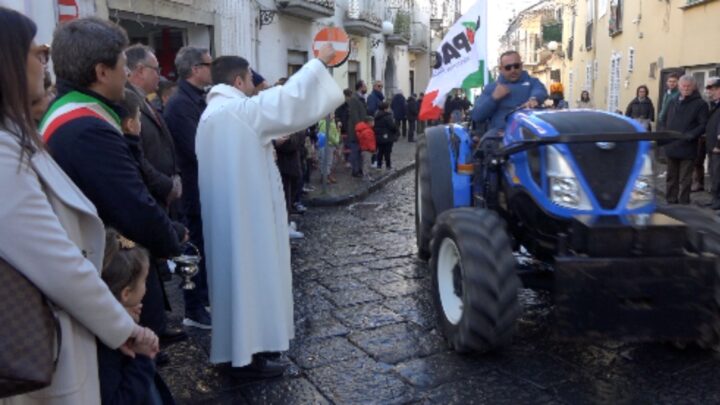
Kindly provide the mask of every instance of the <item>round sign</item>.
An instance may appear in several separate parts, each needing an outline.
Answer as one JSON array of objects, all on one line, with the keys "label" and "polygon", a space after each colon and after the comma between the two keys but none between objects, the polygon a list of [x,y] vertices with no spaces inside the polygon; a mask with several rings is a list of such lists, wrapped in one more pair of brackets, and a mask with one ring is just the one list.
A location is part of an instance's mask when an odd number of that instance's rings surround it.
[{"label": "round sign", "polygon": [[317,33],[314,39],[312,49],[316,58],[319,54],[319,51],[324,44],[331,43],[336,51],[335,57],[328,64],[329,67],[337,67],[343,64],[348,59],[350,52],[350,39],[349,37],[342,28],[334,27],[326,27]]},{"label": "round sign", "polygon": [[70,21],[79,17],[79,8],[75,0],[58,0],[58,18],[59,22],[63,22]]}]

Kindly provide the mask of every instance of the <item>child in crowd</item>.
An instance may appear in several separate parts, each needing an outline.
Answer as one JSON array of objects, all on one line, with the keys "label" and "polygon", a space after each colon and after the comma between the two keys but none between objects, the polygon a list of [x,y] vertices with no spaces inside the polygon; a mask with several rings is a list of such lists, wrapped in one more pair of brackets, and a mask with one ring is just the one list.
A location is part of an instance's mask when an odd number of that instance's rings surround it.
[{"label": "child in crowd", "polygon": [[391,170],[391,155],[394,142],[398,140],[398,129],[393,117],[392,113],[388,111],[389,105],[385,102],[381,102],[375,117],[376,121],[374,127],[378,152],[376,163],[379,170],[384,160],[387,170]]},{"label": "child in crowd", "polygon": [[[97,340],[101,399],[103,404],[133,404],[166,405],[175,403],[169,390],[157,372],[153,360],[159,349],[158,337],[147,328],[146,334],[136,339],[131,348],[135,354],[134,358],[126,355],[120,350],[113,350]],[[113,294],[126,309],[137,323],[142,309],[142,302],[146,289],[145,284],[149,269],[149,257],[148,252],[110,228],[106,233],[106,246],[101,276]]]},{"label": "child in crowd", "polygon": [[374,123],[374,118],[368,115],[363,121],[358,123],[355,128],[356,135],[362,154],[362,160],[363,164],[362,171],[364,175],[364,179],[369,182],[374,180],[370,175],[371,156],[376,152],[376,143],[375,134],[373,129]]},{"label": "child in crowd", "polygon": [[320,149],[320,169],[321,173],[327,180],[331,184],[336,183],[336,179],[333,175],[332,171],[335,152],[340,143],[340,132],[339,127],[340,123],[335,121],[335,117],[334,113],[332,113],[318,123],[318,131],[325,134],[325,138],[326,138],[324,147]]}]

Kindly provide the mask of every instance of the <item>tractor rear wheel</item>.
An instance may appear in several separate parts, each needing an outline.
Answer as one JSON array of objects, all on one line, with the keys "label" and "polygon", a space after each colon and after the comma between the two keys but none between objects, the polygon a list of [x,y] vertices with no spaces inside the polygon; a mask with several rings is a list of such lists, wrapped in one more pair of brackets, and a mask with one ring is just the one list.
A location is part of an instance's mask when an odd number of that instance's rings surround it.
[{"label": "tractor rear wheel", "polygon": [[487,352],[509,344],[515,331],[515,324],[521,310],[518,298],[518,290],[521,285],[511,247],[511,243],[502,220],[494,211],[469,208],[460,208],[443,212],[438,218],[433,230],[431,263],[433,297],[441,330],[452,348],[459,352],[474,351]]}]

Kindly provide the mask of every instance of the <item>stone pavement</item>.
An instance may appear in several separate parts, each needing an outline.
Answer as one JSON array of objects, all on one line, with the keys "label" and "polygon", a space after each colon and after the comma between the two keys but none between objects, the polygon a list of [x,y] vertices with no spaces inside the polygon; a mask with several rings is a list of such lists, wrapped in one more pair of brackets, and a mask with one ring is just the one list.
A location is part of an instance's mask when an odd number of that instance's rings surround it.
[{"label": "stone pavement", "polygon": [[389,171],[384,168],[380,170],[373,169],[371,174],[376,180],[370,184],[359,178],[351,177],[351,170],[345,162],[336,162],[335,176],[338,181],[334,184],[328,185],[324,191],[321,182],[321,176],[319,170],[313,170],[310,185],[315,189],[304,197],[305,204],[309,206],[327,206],[347,204],[361,199],[380,188],[389,181],[405,173],[414,167],[416,144],[408,142],[404,137],[393,145],[392,160],[393,170]]},{"label": "stone pavement", "polygon": [[[436,329],[430,290],[430,279],[426,265],[415,258],[413,176],[407,173],[361,202],[344,207],[311,208],[298,222],[299,227],[307,239],[293,243],[293,274],[296,335],[289,352],[295,371],[286,377],[268,381],[233,380],[226,368],[208,365],[210,332],[190,330],[191,340],[168,347],[171,364],[160,370],[180,403],[237,404],[383,404],[408,403],[437,404],[469,404],[682,403],[720,403],[720,359],[716,353],[694,349],[679,350],[668,344],[632,344],[607,341],[593,344],[559,340],[550,319],[552,300],[546,293],[523,289],[519,295],[524,308],[512,346],[492,355],[459,355],[449,350]],[[178,323],[183,306],[174,281],[167,285],[173,299],[172,322]]]}]

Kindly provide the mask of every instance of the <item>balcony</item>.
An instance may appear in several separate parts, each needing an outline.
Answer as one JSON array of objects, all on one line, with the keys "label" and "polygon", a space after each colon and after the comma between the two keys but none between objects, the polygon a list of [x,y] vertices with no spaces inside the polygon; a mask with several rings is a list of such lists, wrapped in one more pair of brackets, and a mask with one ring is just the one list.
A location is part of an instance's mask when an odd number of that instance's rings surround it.
[{"label": "balcony", "polygon": [[428,52],[429,48],[429,40],[430,36],[428,27],[424,24],[420,22],[414,22],[413,25],[411,38],[408,50],[414,53],[424,53]]},{"label": "balcony", "polygon": [[401,46],[410,44],[411,34],[411,17],[409,12],[404,10],[398,10],[395,16],[393,25],[394,29],[393,33],[386,37],[386,43],[389,45],[397,45]]},{"label": "balcony", "polygon": [[277,0],[276,4],[279,11],[285,14],[309,20],[312,20],[331,17],[335,14],[335,0]]},{"label": "balcony", "polygon": [[378,6],[379,2],[371,0],[349,0],[349,4],[344,23],[344,29],[350,34],[365,36],[373,34],[377,34],[382,32],[382,21],[379,16]]}]

